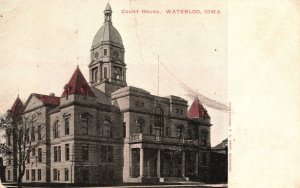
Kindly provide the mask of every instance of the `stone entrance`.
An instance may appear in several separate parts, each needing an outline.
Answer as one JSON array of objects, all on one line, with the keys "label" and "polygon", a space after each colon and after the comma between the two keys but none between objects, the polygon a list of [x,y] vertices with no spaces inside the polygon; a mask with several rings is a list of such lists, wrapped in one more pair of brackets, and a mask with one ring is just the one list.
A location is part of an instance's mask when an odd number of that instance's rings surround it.
[{"label": "stone entrance", "polygon": [[194,151],[194,152],[190,151],[162,149],[142,148],[135,148],[131,150],[131,178],[150,178],[173,177],[198,177],[198,166],[197,168],[198,160],[198,153]]}]

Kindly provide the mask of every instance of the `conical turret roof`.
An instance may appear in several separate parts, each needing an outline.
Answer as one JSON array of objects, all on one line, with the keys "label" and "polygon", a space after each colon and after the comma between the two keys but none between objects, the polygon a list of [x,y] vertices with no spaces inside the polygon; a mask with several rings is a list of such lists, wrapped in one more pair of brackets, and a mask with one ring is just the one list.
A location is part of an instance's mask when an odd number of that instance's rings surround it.
[{"label": "conical turret roof", "polygon": [[23,111],[24,107],[24,105],[22,101],[20,100],[19,96],[18,96],[15,101],[10,110],[11,110],[11,114],[13,118],[15,118],[21,115]]},{"label": "conical turret roof", "polygon": [[210,119],[210,117],[208,113],[207,112],[207,111],[200,102],[198,98],[199,97],[196,97],[193,102],[188,112],[188,117],[191,119],[203,118],[204,119]]},{"label": "conical turret roof", "polygon": [[80,95],[84,95],[94,97],[96,97],[94,93],[92,91],[86,80],[83,75],[79,68],[79,66],[77,66],[77,67],[71,78],[69,82],[65,85],[63,95],[62,93],[62,97],[66,97],[64,96],[75,94]]}]

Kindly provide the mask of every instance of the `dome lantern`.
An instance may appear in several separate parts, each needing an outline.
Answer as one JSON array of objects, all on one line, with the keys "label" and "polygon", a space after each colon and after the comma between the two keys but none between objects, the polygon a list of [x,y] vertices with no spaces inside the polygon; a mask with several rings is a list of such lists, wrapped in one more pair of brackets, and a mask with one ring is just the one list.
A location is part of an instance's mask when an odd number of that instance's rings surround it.
[{"label": "dome lantern", "polygon": [[105,21],[106,22],[111,22],[111,19],[112,11],[111,7],[109,3],[107,3],[107,4],[104,11]]}]

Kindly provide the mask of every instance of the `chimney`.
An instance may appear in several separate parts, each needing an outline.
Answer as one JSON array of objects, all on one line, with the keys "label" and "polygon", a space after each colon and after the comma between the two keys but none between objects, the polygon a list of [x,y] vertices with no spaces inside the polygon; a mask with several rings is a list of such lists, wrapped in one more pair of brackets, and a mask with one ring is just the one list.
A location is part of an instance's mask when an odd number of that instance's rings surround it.
[{"label": "chimney", "polygon": [[55,95],[55,93],[51,93],[48,95],[54,97]]}]

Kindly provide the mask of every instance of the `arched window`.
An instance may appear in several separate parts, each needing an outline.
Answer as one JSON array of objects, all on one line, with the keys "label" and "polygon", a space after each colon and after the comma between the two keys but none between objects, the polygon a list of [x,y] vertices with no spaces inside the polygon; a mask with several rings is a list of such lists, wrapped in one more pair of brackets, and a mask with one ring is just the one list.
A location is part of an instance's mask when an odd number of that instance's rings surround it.
[{"label": "arched window", "polygon": [[201,133],[201,139],[204,146],[206,146],[208,143],[208,131],[204,130],[202,130]]},{"label": "arched window", "polygon": [[110,138],[112,138],[112,131],[111,122],[109,120],[105,120],[103,123],[103,137]]},{"label": "arched window", "polygon": [[164,123],[164,114],[163,110],[159,107],[158,106],[155,110],[154,117],[154,125],[155,135],[160,137],[163,133]]},{"label": "arched window", "polygon": [[145,121],[144,119],[140,118],[139,117],[136,121],[137,128],[137,132],[139,133],[143,133],[143,128]]},{"label": "arched window", "polygon": [[65,131],[65,135],[69,135],[70,131],[70,114],[65,114],[64,117],[64,122],[65,126],[64,127]]},{"label": "arched window", "polygon": [[98,76],[98,68],[94,68],[92,71],[92,80],[93,82],[97,82]]},{"label": "arched window", "polygon": [[121,80],[121,70],[119,68],[115,68],[114,71],[114,78],[117,80]]},{"label": "arched window", "polygon": [[176,130],[177,134],[178,139],[179,138],[183,138],[184,126],[182,125],[177,125],[176,129],[177,131]]},{"label": "arched window", "polygon": [[55,138],[59,138],[59,122],[57,119],[54,123],[53,128],[53,137]]}]

